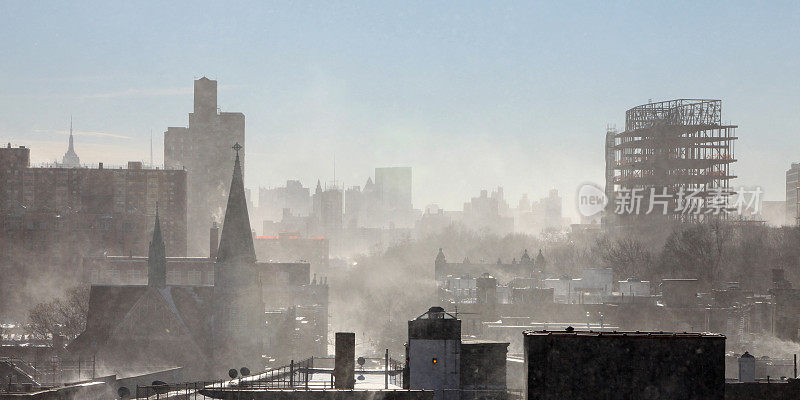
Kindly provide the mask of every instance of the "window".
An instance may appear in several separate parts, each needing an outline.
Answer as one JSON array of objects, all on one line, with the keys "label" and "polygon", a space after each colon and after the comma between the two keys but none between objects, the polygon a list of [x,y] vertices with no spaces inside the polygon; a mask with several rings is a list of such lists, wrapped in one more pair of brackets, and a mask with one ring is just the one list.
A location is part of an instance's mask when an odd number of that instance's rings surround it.
[{"label": "window", "polygon": [[239,310],[235,308],[231,308],[229,311],[229,330],[238,330],[242,328],[241,314]]},{"label": "window", "polygon": [[171,285],[179,284],[180,276],[179,271],[171,270],[167,272],[167,283]]},{"label": "window", "polygon": [[193,285],[199,285],[201,282],[201,272],[197,270],[190,270],[188,273],[188,284]]},{"label": "window", "polygon": [[136,270],[132,269],[131,269],[126,272],[126,283],[131,284],[138,283],[138,275]]}]

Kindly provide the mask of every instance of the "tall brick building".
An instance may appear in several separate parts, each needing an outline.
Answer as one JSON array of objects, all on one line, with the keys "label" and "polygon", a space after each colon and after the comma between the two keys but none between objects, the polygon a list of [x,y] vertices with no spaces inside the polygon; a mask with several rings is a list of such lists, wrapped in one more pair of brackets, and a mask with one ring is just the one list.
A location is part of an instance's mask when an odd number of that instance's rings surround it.
[{"label": "tall brick building", "polygon": [[[179,169],[186,169],[189,174],[188,186],[189,250],[190,254],[208,254],[207,232],[213,221],[221,222],[228,193],[228,186],[234,159],[230,148],[236,143],[245,144],[245,115],[237,112],[219,112],[217,102],[217,81],[204,77],[194,81],[194,110],[189,115],[189,127],[169,127],[164,134],[164,168]],[[240,151],[240,160],[244,168],[244,151]]]},{"label": "tall brick building", "polygon": [[0,286],[0,292],[24,301],[30,285],[38,274],[48,273],[56,279],[73,276],[79,269],[82,256],[90,254],[125,255],[146,253],[157,204],[160,210],[164,238],[170,256],[186,256],[186,194],[187,172],[183,170],[144,169],[141,162],[129,162],[127,167],[105,168],[102,163],[95,168],[30,167],[30,149],[23,146],[13,147],[9,144],[0,149],[0,257],[0,273],[11,272]]}]

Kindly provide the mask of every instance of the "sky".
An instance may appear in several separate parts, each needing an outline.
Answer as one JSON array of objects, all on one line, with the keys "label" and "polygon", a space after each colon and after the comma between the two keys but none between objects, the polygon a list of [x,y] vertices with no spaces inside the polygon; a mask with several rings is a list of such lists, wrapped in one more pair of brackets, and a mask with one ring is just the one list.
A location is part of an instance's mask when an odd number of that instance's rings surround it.
[{"label": "sky", "polygon": [[734,186],[762,186],[767,200],[784,200],[785,170],[799,160],[800,134],[800,4],[796,2],[569,2],[363,2],[315,1],[193,2],[16,2],[0,0],[0,141],[29,146],[34,164],[60,159],[66,149],[70,115],[74,121],[76,150],[83,163],[123,164],[131,159],[149,161],[151,131],[156,163],[163,161],[163,133],[168,126],[186,126],[192,107],[192,80],[205,76],[219,81],[219,105],[222,111],[244,112],[246,119],[246,187],[279,186],[289,179],[299,179],[307,186],[335,179],[344,186],[362,185],[378,166],[411,166],[413,170],[413,202],[418,209],[434,203],[455,211],[481,190],[502,186],[512,207],[523,193],[538,199],[554,188],[562,192],[565,215],[575,217],[574,195],[583,182],[603,183],[605,129],[610,125],[623,129],[625,110],[644,103],[675,98],[722,98],[724,121],[738,124]]}]

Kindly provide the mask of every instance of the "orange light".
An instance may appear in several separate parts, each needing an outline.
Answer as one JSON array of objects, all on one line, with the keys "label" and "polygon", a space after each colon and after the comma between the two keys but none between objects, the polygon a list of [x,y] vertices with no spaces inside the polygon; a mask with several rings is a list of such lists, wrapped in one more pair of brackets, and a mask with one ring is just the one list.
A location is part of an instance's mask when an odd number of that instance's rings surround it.
[{"label": "orange light", "polygon": [[432,361],[433,364],[437,364],[438,362],[439,361],[435,358],[433,358]]}]

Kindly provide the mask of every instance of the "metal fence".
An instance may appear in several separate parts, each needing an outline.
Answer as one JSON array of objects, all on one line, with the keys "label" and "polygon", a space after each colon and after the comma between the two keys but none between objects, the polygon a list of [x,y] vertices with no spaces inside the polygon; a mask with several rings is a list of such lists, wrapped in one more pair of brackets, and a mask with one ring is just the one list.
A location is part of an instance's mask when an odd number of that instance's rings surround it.
[{"label": "metal fence", "polygon": [[[243,376],[228,380],[190,382],[184,383],[171,383],[137,386],[133,394],[135,399],[204,399],[209,398],[199,393],[203,389],[238,390],[279,389],[302,389],[319,388],[321,384],[312,384],[309,380],[315,359],[312,357],[298,362],[291,361],[290,364],[270,369],[262,373],[248,376]],[[322,383],[327,387],[327,383]]]},{"label": "metal fence", "polygon": [[[168,383],[155,385],[137,386],[132,394],[134,399],[204,399],[209,398],[201,394],[202,389],[230,392],[275,389],[314,390],[332,389],[335,385],[333,368],[321,368],[322,365],[330,365],[334,359],[329,357],[317,358],[312,357],[298,362],[292,361],[288,364],[270,369],[262,373],[249,376],[243,376],[228,380],[191,382],[185,383]],[[356,373],[364,372],[364,366],[372,367],[371,373],[384,372],[386,379],[386,389],[389,384],[403,388],[403,362],[386,357],[383,358],[365,358],[365,364],[357,367]],[[474,396],[474,400],[487,399],[487,396]],[[315,368],[315,363],[321,366]]]}]

